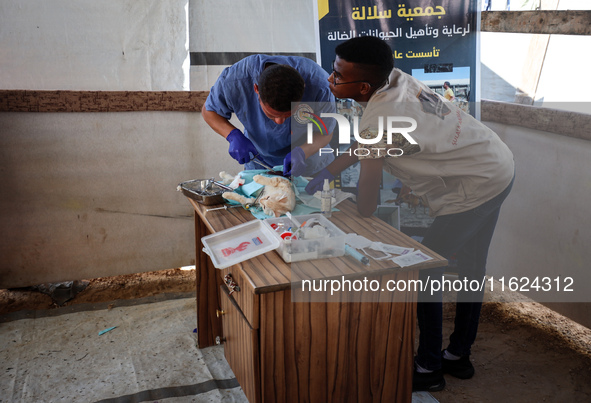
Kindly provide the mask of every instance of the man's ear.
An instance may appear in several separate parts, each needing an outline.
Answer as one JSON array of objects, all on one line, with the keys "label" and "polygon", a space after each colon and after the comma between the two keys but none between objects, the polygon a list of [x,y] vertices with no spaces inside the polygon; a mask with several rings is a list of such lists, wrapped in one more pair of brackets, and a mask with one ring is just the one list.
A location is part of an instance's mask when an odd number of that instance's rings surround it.
[{"label": "man's ear", "polygon": [[254,89],[257,94],[259,94],[258,86],[255,82],[254,87]]},{"label": "man's ear", "polygon": [[364,83],[366,82],[362,83],[361,82],[361,86],[360,93],[364,95],[369,93],[371,90],[371,85],[368,83]]}]

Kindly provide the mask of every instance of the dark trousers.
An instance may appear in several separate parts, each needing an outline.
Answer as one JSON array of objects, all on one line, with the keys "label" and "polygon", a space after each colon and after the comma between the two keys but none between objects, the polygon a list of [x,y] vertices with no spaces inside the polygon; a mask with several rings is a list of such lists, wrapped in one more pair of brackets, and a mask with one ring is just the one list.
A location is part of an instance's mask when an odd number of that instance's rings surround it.
[{"label": "dark trousers", "polygon": [[[449,260],[455,254],[456,256],[459,280],[467,279],[468,283],[473,280],[482,283],[486,272],[486,262],[489,248],[502,204],[512,188],[513,180],[507,188],[496,197],[469,211],[436,217],[421,243]],[[442,328],[442,293],[441,288],[437,291],[430,290],[419,294],[419,301],[417,305],[417,315],[420,333],[416,362],[425,369],[434,370],[441,368]],[[450,353],[460,356],[469,355],[476,336],[482,303],[483,290],[473,291],[463,289],[458,292],[454,328],[447,348]],[[442,280],[444,268],[421,270],[419,277],[422,281]]]}]

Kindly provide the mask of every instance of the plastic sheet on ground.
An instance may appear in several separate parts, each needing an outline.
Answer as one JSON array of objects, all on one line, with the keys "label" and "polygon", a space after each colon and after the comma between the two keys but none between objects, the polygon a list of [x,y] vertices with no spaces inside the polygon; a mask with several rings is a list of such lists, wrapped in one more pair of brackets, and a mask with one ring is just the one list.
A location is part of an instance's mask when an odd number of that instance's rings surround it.
[{"label": "plastic sheet on ground", "polygon": [[[185,298],[109,309],[71,313],[57,316],[16,320],[0,324],[0,360],[4,365],[0,378],[0,394],[2,401],[43,402],[70,402],[150,401],[183,402],[248,402],[223,355],[223,345],[201,349],[196,348],[196,334],[192,332],[196,325],[195,298]],[[100,331],[116,327],[100,335]]]}]

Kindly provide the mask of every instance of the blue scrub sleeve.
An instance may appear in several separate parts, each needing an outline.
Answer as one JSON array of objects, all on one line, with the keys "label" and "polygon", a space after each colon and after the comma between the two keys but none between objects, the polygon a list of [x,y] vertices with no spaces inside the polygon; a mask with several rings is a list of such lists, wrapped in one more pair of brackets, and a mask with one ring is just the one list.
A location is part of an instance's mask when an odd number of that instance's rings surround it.
[{"label": "blue scrub sleeve", "polygon": [[225,118],[230,119],[234,110],[232,103],[233,95],[232,90],[236,87],[230,84],[232,80],[228,78],[231,72],[229,67],[224,69],[214,85],[211,89],[205,103],[205,110],[212,111]]}]

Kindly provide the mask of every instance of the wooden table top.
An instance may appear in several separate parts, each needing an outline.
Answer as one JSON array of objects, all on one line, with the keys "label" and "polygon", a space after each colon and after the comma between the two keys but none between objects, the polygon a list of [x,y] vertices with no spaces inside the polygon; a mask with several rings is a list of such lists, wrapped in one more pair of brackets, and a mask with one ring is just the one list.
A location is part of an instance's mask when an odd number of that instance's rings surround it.
[{"label": "wooden table top", "polygon": [[[298,265],[298,270],[302,270],[313,277],[316,271],[318,278],[340,278],[344,275],[351,278],[392,273],[393,270],[417,270],[446,266],[447,260],[376,217],[365,218],[358,213],[356,205],[348,199],[338,204],[339,212],[334,212],[329,220],[346,233],[355,233],[371,240],[404,247],[410,247],[420,250],[434,259],[405,268],[401,268],[390,260],[378,261],[370,258],[370,265],[364,265],[349,256],[313,260],[291,263],[285,263],[277,252],[272,251],[240,263],[242,272],[249,281],[257,294],[288,289],[292,284],[292,265]],[[208,229],[213,233],[256,219],[250,212],[240,207],[236,208],[205,211],[219,206],[212,205],[206,206],[188,198],[200,218]]]}]

